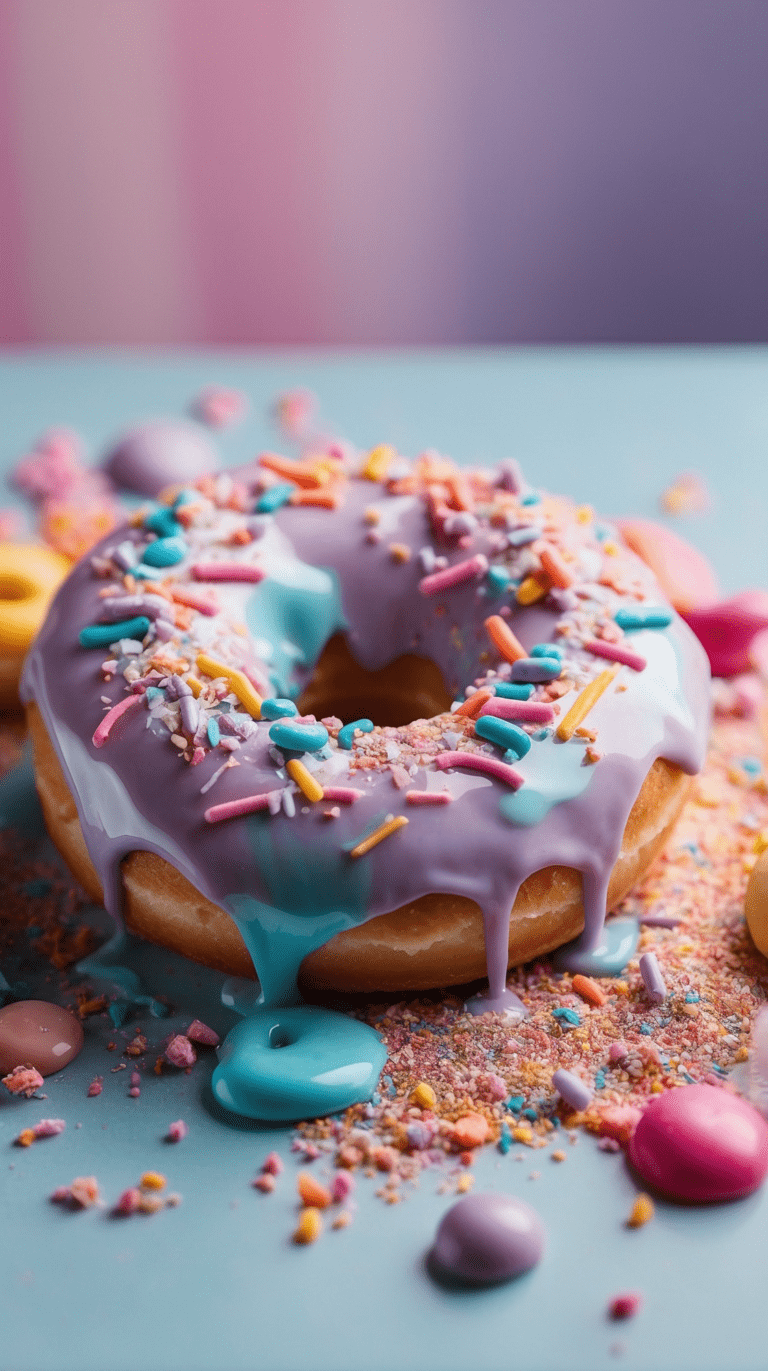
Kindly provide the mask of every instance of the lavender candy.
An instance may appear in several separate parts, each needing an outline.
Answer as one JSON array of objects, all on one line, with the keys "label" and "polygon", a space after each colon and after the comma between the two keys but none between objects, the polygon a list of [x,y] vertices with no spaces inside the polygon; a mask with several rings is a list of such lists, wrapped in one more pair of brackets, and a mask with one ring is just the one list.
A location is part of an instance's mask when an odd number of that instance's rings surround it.
[{"label": "lavender candy", "polygon": [[487,1285],[514,1278],[529,1270],[541,1260],[545,1246],[545,1230],[539,1215],[526,1203],[509,1194],[485,1193],[468,1196],[454,1204],[444,1216],[439,1226],[430,1255],[432,1265],[438,1273],[475,1285]]},{"label": "lavender candy", "polygon": [[541,657],[522,658],[512,663],[511,681],[518,683],[541,683],[548,682],[560,676],[562,672],[562,663],[558,657]]},{"label": "lavender candy", "polygon": [[639,960],[640,971],[649,999],[654,1003],[662,1003],[668,994],[655,953],[650,952],[642,954]]},{"label": "lavender candy", "polygon": [[552,1083],[564,1102],[577,1112],[586,1109],[593,1097],[593,1089],[579,1077],[564,1068],[560,1068],[553,1074]]},{"label": "lavender candy", "polygon": [[182,726],[185,733],[189,735],[194,735],[197,729],[199,718],[199,712],[196,700],[195,700],[191,693],[180,697],[180,711]]},{"label": "lavender candy", "polygon": [[113,623],[139,615],[143,615],[154,620],[169,612],[170,608],[169,602],[163,596],[149,594],[143,595],[110,596],[103,600],[100,608],[99,617],[100,622]]}]

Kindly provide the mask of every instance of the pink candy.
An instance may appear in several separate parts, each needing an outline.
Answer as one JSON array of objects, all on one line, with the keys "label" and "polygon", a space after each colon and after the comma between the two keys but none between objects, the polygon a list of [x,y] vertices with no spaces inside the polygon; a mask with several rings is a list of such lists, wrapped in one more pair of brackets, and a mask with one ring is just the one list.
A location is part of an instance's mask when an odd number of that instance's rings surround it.
[{"label": "pink candy", "polygon": [[172,1038],[165,1051],[165,1058],[170,1064],[180,1068],[187,1068],[193,1066],[197,1059],[194,1048],[188,1037],[179,1034]]},{"label": "pink candy", "polygon": [[692,1202],[721,1202],[745,1196],[760,1186],[768,1172],[768,1124],[750,1104],[722,1089],[706,1084],[694,1084],[671,1090],[653,1100],[643,1114],[632,1136],[629,1147],[630,1160],[646,1184],[677,1200]]},{"label": "pink candy", "polygon": [[743,591],[728,600],[701,605],[680,612],[701,642],[709,658],[713,675],[720,677],[733,677],[749,670],[751,665],[750,652],[753,640],[768,627],[768,592],[760,590]]}]

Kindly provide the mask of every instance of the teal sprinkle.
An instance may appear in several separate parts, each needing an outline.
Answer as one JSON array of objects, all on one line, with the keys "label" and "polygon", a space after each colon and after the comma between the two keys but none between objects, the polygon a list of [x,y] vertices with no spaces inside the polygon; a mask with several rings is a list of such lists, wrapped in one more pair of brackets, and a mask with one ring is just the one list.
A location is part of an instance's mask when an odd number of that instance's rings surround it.
[{"label": "teal sprinkle", "polygon": [[214,748],[218,746],[220,739],[220,729],[218,721],[215,717],[211,717],[208,721],[207,728],[207,735],[210,746]]},{"label": "teal sprinkle", "polygon": [[651,1026],[646,1023],[642,1023],[640,1027],[640,1033],[646,1036],[651,1036],[652,1032]]},{"label": "teal sprinkle", "polygon": [[529,1121],[534,1122],[538,1119],[538,1111],[534,1108],[527,1108],[522,1111],[524,1117],[528,1119]]},{"label": "teal sprinkle", "polygon": [[144,549],[143,556],[144,564],[151,567],[162,568],[175,565],[181,562],[187,554],[188,547],[185,539],[179,536],[160,537]]},{"label": "teal sprinkle", "polygon": [[510,1150],[512,1143],[511,1131],[506,1121],[502,1121],[501,1130],[497,1146],[502,1155],[506,1155]]},{"label": "teal sprinkle", "polygon": [[294,717],[298,715],[298,708],[292,700],[278,697],[265,699],[262,703],[261,710],[261,718],[268,721],[286,717]]},{"label": "teal sprinkle", "polygon": [[523,1108],[525,1100],[524,1095],[510,1096],[506,1106],[513,1114],[519,1114]]},{"label": "teal sprinkle", "polygon": [[477,735],[499,747],[507,750],[513,753],[515,760],[521,759],[530,750],[531,741],[528,735],[515,724],[492,715],[484,715],[475,721],[474,729]]},{"label": "teal sprinkle", "polygon": [[517,683],[513,682],[499,681],[494,686],[495,694],[501,698],[525,701],[529,700],[533,693],[534,687],[531,683]]},{"label": "teal sprinkle", "polygon": [[78,640],[81,646],[85,648],[105,647],[124,638],[143,639],[149,630],[150,620],[145,616],[136,616],[131,619],[112,624],[102,625],[92,625],[85,628],[78,634]]},{"label": "teal sprinkle", "polygon": [[172,509],[166,506],[161,506],[147,517],[144,521],[144,528],[162,537],[170,537],[182,535],[182,526],[175,517]]},{"label": "teal sprinkle", "polygon": [[614,617],[616,623],[626,631],[635,631],[645,629],[662,629],[668,627],[673,617],[672,611],[662,607],[651,607],[647,608],[628,609],[624,608],[618,610]]},{"label": "teal sprinkle", "polygon": [[686,993],[685,1000],[686,1003],[698,1003],[700,1000],[700,996],[698,992],[692,992],[690,991]]},{"label": "teal sprinkle", "polygon": [[579,1026],[581,1022],[579,1014],[574,1010],[568,1007],[562,1006],[558,1006],[552,1012],[554,1017],[573,1026]]},{"label": "teal sprinkle", "polygon": [[557,645],[550,643],[545,643],[536,645],[529,650],[529,658],[553,657],[562,662],[563,654],[562,649]]},{"label": "teal sprinkle", "polygon": [[532,506],[541,503],[541,495],[537,492],[532,491],[521,497],[520,504],[524,506]]},{"label": "teal sprinkle", "polygon": [[164,695],[164,691],[154,685],[147,688],[145,694],[145,698],[148,703],[155,699]]},{"label": "teal sprinkle", "polygon": [[277,747],[283,750],[298,752],[318,752],[328,743],[328,732],[324,725],[317,723],[295,723],[290,719],[283,717],[272,724],[269,731],[270,740]]},{"label": "teal sprinkle", "polygon": [[501,566],[490,566],[487,575],[488,587],[495,593],[500,594],[505,592],[509,586],[510,580],[509,574],[505,568]]},{"label": "teal sprinkle", "polygon": [[599,1090],[603,1089],[605,1086],[605,1075],[603,1069],[596,1072],[594,1079],[595,1088]]},{"label": "teal sprinkle", "polygon": [[345,750],[351,750],[353,746],[354,736],[355,731],[359,730],[363,733],[370,733],[374,727],[373,722],[369,719],[364,718],[344,725],[340,730],[338,736],[338,745]]},{"label": "teal sprinkle", "polygon": [[762,765],[759,759],[753,756],[749,756],[742,759],[740,764],[744,771],[751,775],[759,775],[762,770]]},{"label": "teal sprinkle", "polygon": [[256,513],[271,513],[285,505],[290,499],[296,488],[292,483],[280,483],[267,490],[259,499],[256,505]]},{"label": "teal sprinkle", "polygon": [[193,489],[185,488],[177,495],[173,502],[173,508],[183,505],[197,502],[200,498],[200,493]]}]

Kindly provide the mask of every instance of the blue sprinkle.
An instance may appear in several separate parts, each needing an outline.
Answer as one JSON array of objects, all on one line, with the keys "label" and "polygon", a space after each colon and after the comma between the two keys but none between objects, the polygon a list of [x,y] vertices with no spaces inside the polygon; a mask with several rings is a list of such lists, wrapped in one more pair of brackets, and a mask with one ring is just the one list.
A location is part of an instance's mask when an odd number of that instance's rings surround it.
[{"label": "blue sprinkle", "polygon": [[596,1072],[594,1079],[595,1088],[599,1090],[605,1088],[605,1075],[603,1069]]},{"label": "blue sprinkle", "polygon": [[502,1155],[506,1155],[510,1150],[512,1143],[511,1132],[509,1126],[506,1121],[502,1121],[499,1140],[497,1146]]},{"label": "blue sprinkle", "polygon": [[338,745],[345,750],[351,750],[353,746],[354,734],[357,730],[367,734],[373,731],[374,725],[370,719],[363,718],[345,725],[340,730],[338,736]]},{"label": "blue sprinkle", "polygon": [[271,513],[280,508],[288,502],[296,489],[295,485],[288,483],[280,483],[267,490],[259,499],[256,505],[256,513]]},{"label": "blue sprinkle", "polygon": [[668,627],[673,618],[672,611],[662,607],[654,607],[644,608],[640,607],[636,609],[619,609],[614,616],[615,622],[626,631],[635,631],[645,629],[662,629]]},{"label": "blue sprinkle", "polygon": [[685,1000],[686,1003],[698,1003],[700,1000],[700,996],[698,992],[690,991],[686,993]]},{"label": "blue sprinkle", "polygon": [[520,504],[524,506],[532,506],[541,503],[541,496],[538,492],[533,491],[529,492],[520,499]]},{"label": "blue sprinkle", "polygon": [[759,775],[762,770],[762,765],[759,759],[753,756],[749,756],[741,759],[741,765],[744,771],[751,775]]},{"label": "blue sprinkle", "polygon": [[525,1099],[524,1095],[510,1096],[506,1103],[506,1107],[514,1114],[519,1114],[524,1106]]},{"label": "blue sprinkle", "polygon": [[500,681],[494,684],[495,694],[501,698],[527,701],[533,693],[533,685],[529,684]]},{"label": "blue sprinkle", "polygon": [[143,551],[143,560],[145,565],[158,568],[172,566],[181,562],[187,554],[188,547],[185,539],[180,536],[160,537],[154,542],[149,544]]},{"label": "blue sprinkle", "polygon": [[189,488],[185,488],[178,493],[173,502],[173,509],[186,504],[195,503],[200,500],[200,492]]},{"label": "blue sprinkle", "polygon": [[616,529],[612,526],[599,523],[595,523],[593,529],[595,536],[599,541],[603,542],[616,537]]},{"label": "blue sprinkle", "polygon": [[207,730],[207,735],[210,746],[214,748],[218,746],[220,739],[220,729],[218,721],[214,716],[208,719]]},{"label": "blue sprinkle", "polygon": [[541,656],[519,659],[512,664],[511,677],[513,682],[536,683],[548,682],[560,676],[562,669],[562,662],[557,656]]},{"label": "blue sprinkle", "polygon": [[146,517],[144,521],[144,528],[162,537],[170,537],[182,535],[182,526],[175,517],[172,509],[167,506],[162,506]]},{"label": "blue sprinkle", "polygon": [[298,709],[293,701],[279,697],[277,698],[269,698],[262,701],[261,710],[261,718],[268,721],[286,717],[293,717],[298,715]]},{"label": "blue sprinkle", "polygon": [[554,1017],[560,1020],[564,1021],[573,1026],[579,1026],[581,1022],[579,1014],[574,1010],[568,1007],[562,1006],[558,1006],[552,1012]]},{"label": "blue sprinkle", "polygon": [[385,1075],[381,1078],[383,1084],[386,1086],[388,1095],[392,1098],[396,1097],[397,1092],[393,1082],[392,1076]]},{"label": "blue sprinkle", "polygon": [[553,657],[562,662],[563,653],[562,648],[552,643],[544,643],[533,646],[529,651],[529,658]]},{"label": "blue sprinkle", "polygon": [[512,530],[507,535],[507,539],[511,547],[520,547],[537,540],[543,536],[543,530],[537,526],[531,525],[526,525],[524,527]]},{"label": "blue sprinkle", "polygon": [[535,741],[543,741],[552,736],[554,731],[551,727],[542,727],[535,731],[532,736]]},{"label": "blue sprinkle", "polygon": [[320,723],[304,724],[280,719],[270,727],[269,734],[271,742],[280,749],[302,753],[320,751],[328,741],[328,730]]},{"label": "blue sprinkle", "polygon": [[487,580],[489,584],[489,588],[495,593],[500,594],[506,591],[509,585],[510,579],[509,574],[505,568],[501,566],[490,566],[487,575]]},{"label": "blue sprinkle", "polygon": [[150,620],[145,616],[137,616],[127,620],[113,624],[88,626],[79,632],[78,639],[81,646],[87,648],[92,648],[108,646],[124,638],[143,639],[149,630]]},{"label": "blue sprinkle", "polygon": [[521,759],[530,750],[531,741],[528,735],[515,724],[492,715],[483,715],[475,721],[474,729],[477,735],[499,747],[511,752],[516,760]]},{"label": "blue sprinkle", "polygon": [[145,692],[145,699],[148,705],[156,698],[164,696],[164,691],[156,686],[149,686]]},{"label": "blue sprinkle", "polygon": [[536,1121],[538,1118],[538,1111],[534,1108],[527,1108],[522,1111],[524,1117],[531,1121]]},{"label": "blue sprinkle", "polygon": [[652,1034],[652,1030],[651,1026],[646,1023],[640,1024],[640,1033],[646,1036],[650,1036]]}]

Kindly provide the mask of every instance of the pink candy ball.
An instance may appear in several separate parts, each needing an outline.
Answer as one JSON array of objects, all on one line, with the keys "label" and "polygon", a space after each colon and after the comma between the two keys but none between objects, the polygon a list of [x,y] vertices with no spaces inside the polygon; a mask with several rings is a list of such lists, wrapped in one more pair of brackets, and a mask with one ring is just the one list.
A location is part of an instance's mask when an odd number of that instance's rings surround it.
[{"label": "pink candy ball", "polygon": [[656,1098],[645,1110],[633,1134],[629,1149],[630,1160],[647,1185],[675,1199],[690,1202],[722,1202],[748,1195],[760,1185],[768,1172],[768,1124],[750,1104],[720,1088],[705,1084],[694,1084],[671,1090]]}]

